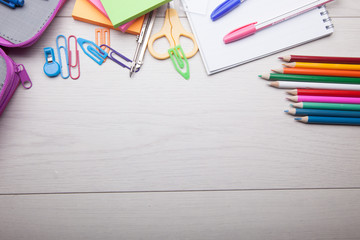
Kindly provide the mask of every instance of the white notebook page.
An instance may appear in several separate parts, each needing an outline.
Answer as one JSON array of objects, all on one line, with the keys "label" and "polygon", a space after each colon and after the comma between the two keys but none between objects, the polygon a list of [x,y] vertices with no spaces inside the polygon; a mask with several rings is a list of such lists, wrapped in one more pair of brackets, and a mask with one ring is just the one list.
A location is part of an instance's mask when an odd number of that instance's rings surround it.
[{"label": "white notebook page", "polygon": [[323,19],[328,18],[327,14],[321,15],[325,11],[324,7],[315,9],[286,21],[257,32],[253,35],[235,42],[227,44],[223,44],[223,38],[226,34],[235,29],[244,25],[255,22],[262,22],[313,2],[313,0],[248,0],[244,2],[238,7],[226,15],[214,22],[210,18],[211,13],[223,0],[208,0],[206,15],[187,12],[188,19],[199,46],[201,56],[208,74],[212,74],[277,52],[323,37],[332,33],[334,29],[325,27],[332,24],[328,22],[324,23]]}]

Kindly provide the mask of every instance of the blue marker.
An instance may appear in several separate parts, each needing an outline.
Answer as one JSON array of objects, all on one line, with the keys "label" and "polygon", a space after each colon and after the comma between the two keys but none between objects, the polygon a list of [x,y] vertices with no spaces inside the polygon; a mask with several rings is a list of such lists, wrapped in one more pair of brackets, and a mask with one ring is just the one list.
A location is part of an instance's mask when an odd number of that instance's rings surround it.
[{"label": "blue marker", "polygon": [[238,6],[243,2],[246,0],[225,0],[224,2],[214,9],[215,10],[211,13],[211,17],[212,21],[214,21],[220,18],[228,13]]},{"label": "blue marker", "polygon": [[24,4],[24,0],[0,0],[0,3],[2,3],[11,8],[22,7]]}]

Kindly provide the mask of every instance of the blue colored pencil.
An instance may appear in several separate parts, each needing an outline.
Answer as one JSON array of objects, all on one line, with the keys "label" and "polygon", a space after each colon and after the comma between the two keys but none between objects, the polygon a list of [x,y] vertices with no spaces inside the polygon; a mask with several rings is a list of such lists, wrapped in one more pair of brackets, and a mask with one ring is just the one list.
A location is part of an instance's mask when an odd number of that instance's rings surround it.
[{"label": "blue colored pencil", "polygon": [[320,116],[339,117],[351,117],[360,118],[360,111],[352,111],[338,110],[334,110],[314,109],[304,109],[293,108],[284,111],[292,115],[299,116]]},{"label": "blue colored pencil", "polygon": [[296,120],[305,123],[325,124],[330,124],[349,125],[360,125],[360,118],[356,118],[338,117],[333,117],[315,116],[308,116],[304,117],[298,117],[294,119]]}]

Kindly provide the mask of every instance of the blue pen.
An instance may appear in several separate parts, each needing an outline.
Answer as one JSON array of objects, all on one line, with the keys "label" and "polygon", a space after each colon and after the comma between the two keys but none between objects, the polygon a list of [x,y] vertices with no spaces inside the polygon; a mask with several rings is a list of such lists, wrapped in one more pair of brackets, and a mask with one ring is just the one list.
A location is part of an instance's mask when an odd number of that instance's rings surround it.
[{"label": "blue pen", "polygon": [[217,7],[214,10],[211,14],[211,19],[214,21],[220,18],[228,13],[238,6],[243,2],[246,0],[226,0]]},{"label": "blue pen", "polygon": [[7,6],[11,8],[22,7],[24,4],[24,0],[0,0],[0,3],[2,3]]}]

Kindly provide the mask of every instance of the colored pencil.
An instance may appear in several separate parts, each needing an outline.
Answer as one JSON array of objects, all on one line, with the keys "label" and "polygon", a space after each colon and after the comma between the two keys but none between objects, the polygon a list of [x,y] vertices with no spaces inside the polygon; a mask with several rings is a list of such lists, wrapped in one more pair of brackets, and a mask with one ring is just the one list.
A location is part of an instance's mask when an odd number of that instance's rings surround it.
[{"label": "colored pencil", "polygon": [[308,96],[304,95],[304,96],[299,95],[297,96],[293,96],[286,98],[289,100],[296,102],[313,102],[332,103],[336,103],[355,104],[360,104],[360,98],[344,97],[340,97],[320,96]]},{"label": "colored pencil", "polygon": [[289,81],[310,82],[316,82],[335,83],[343,83],[360,84],[360,78],[346,77],[323,76],[303,75],[284,74],[274,73],[269,73],[271,74],[267,74],[259,75],[259,77],[260,77],[267,80],[280,80]]},{"label": "colored pencil", "polygon": [[307,116],[305,117],[298,117],[294,119],[296,120],[305,123],[310,123],[325,124],[329,124],[348,125],[360,125],[360,118],[353,118],[339,117],[335,117],[315,116]]},{"label": "colored pencil", "polygon": [[328,69],[324,69],[304,68],[284,68],[282,69],[273,69],[273,71],[277,73],[290,74],[307,75],[326,76],[330,76],[349,77],[360,77],[360,71],[340,70]]},{"label": "colored pencil", "polygon": [[360,111],[360,104],[345,104],[331,103],[327,103],[307,102],[300,102],[298,103],[294,103],[289,106],[291,106],[296,108],[311,109],[320,109],[339,110],[358,111]]},{"label": "colored pencil", "polygon": [[348,70],[360,70],[360,64],[337,64],[323,63],[297,62],[290,62],[292,63],[288,63],[282,64],[287,67],[298,68],[308,68],[325,69],[329,69]]},{"label": "colored pencil", "polygon": [[360,91],[340,90],[335,90],[315,89],[295,89],[293,90],[287,91],[288,94],[293,95],[301,95],[320,96],[325,96],[344,97],[360,97]]},{"label": "colored pencil", "polygon": [[269,85],[276,88],[287,89],[299,88],[318,89],[328,89],[347,90],[360,90],[360,84],[345,84],[329,83],[325,83],[305,82],[299,82],[279,81],[274,81],[270,83],[269,84]]},{"label": "colored pencil", "polygon": [[286,113],[297,116],[322,116],[341,117],[355,117],[360,118],[360,111],[352,111],[338,110],[334,110],[314,109],[310,109],[292,108],[288,109],[290,110],[285,110]]},{"label": "colored pencil", "polygon": [[340,57],[320,56],[312,56],[294,55],[290,55],[286,56],[280,57],[278,58],[280,59],[287,62],[305,62],[324,63],[335,63],[354,64],[360,64],[360,58],[350,57]]}]

